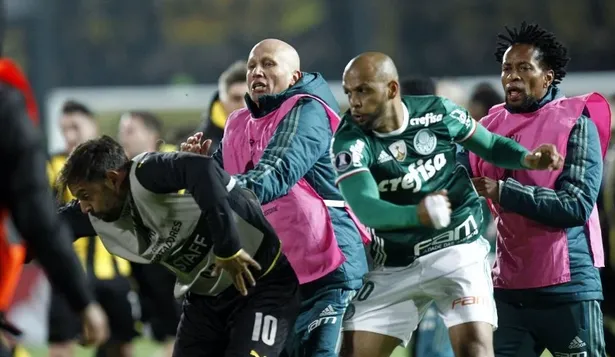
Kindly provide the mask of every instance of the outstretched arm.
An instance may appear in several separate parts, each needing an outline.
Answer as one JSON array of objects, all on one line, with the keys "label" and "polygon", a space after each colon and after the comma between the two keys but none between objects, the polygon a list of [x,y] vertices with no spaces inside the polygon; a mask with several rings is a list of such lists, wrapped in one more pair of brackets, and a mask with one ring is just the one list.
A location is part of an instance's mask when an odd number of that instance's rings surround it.
[{"label": "outstretched arm", "polygon": [[522,169],[526,168],[525,163],[526,156],[530,153],[527,149],[517,143],[513,140],[491,133],[479,123],[473,119],[467,110],[447,99],[443,99],[443,104],[447,114],[443,120],[449,132],[450,138],[464,148],[458,156],[461,164],[470,164],[466,161],[467,157],[467,151],[470,151],[487,161],[499,167],[510,169]]},{"label": "outstretched arm", "polygon": [[525,169],[525,158],[531,152],[513,140],[490,132],[479,123],[475,123],[476,126],[474,132],[468,137],[463,140],[458,142],[463,148],[472,152],[486,161],[503,168],[510,169]]}]

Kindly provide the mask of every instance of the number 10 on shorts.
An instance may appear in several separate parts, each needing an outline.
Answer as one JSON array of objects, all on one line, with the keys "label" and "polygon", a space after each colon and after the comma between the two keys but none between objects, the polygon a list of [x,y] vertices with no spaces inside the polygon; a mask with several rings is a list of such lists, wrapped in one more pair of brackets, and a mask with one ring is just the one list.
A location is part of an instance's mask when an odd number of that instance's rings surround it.
[{"label": "number 10 on shorts", "polygon": [[252,341],[256,342],[261,341],[265,344],[269,346],[273,346],[275,344],[275,340],[277,331],[277,320],[274,316],[268,315],[264,315],[258,311],[255,315],[255,320],[253,328],[252,337]]}]

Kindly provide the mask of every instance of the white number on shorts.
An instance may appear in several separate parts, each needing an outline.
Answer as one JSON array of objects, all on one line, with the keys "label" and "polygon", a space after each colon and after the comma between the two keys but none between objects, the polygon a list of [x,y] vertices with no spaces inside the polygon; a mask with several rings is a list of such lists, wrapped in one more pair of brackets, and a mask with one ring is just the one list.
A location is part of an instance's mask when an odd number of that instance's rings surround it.
[{"label": "white number on shorts", "polygon": [[274,316],[268,315],[263,316],[263,314],[258,311],[255,315],[255,319],[252,336],[252,341],[258,342],[260,340],[267,345],[272,346],[274,345],[277,331],[277,320]]},{"label": "white number on shorts", "polygon": [[370,296],[374,289],[374,283],[370,281],[367,281],[360,290],[357,295],[357,300],[359,301],[363,301],[367,299]]}]

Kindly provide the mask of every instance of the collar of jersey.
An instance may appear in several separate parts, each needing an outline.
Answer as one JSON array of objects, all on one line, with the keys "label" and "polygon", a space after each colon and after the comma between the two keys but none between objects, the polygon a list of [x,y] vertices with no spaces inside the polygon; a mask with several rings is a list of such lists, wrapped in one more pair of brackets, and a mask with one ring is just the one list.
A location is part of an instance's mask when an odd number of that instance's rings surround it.
[{"label": "collar of jersey", "polygon": [[407,128],[409,124],[409,112],[405,104],[402,101],[403,115],[403,121],[401,126],[397,129],[387,133],[382,133],[374,131],[373,132],[375,136],[380,137],[387,137],[396,136],[402,134]]}]

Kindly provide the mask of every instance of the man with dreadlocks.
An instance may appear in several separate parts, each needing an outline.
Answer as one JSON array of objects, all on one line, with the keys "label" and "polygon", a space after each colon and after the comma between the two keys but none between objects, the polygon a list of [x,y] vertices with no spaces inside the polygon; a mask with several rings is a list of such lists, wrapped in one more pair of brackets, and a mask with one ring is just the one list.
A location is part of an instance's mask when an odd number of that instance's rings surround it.
[{"label": "man with dreadlocks", "polygon": [[503,170],[470,153],[470,163],[477,192],[490,200],[497,227],[497,256],[493,272],[495,296],[499,318],[499,328],[494,334],[495,356],[519,356],[522,342],[532,341],[537,357],[546,347],[554,356],[605,356],[605,349],[600,302],[603,298],[598,268],[605,266],[596,201],[602,177],[602,162],[610,137],[610,112],[608,102],[596,92],[566,99],[557,87],[566,74],[567,50],[552,34],[539,26],[523,23],[518,29],[507,29],[507,34],[500,36],[495,58],[502,64],[501,76],[506,102],[493,107],[480,123],[490,131],[516,140],[522,145],[530,147],[538,142],[552,143],[565,157],[563,169],[551,171],[529,171]]}]

